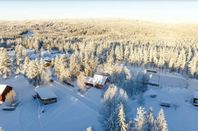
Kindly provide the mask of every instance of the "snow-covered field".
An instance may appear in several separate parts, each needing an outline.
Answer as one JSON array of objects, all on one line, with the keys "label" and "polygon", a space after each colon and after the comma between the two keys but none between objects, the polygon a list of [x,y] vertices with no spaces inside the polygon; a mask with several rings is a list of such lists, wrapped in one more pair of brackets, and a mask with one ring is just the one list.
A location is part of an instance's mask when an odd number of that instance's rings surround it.
[{"label": "snow-covered field", "polygon": [[[180,75],[172,73],[156,73],[158,74],[153,74],[150,80],[153,83],[159,83],[159,87],[148,86],[148,90],[143,94],[142,99],[142,105],[140,105],[137,99],[132,100],[131,105],[135,108],[131,108],[133,109],[133,116],[135,111],[136,113],[136,107],[141,106],[145,107],[146,111],[150,108],[152,108],[156,116],[160,109],[161,108],[165,109],[164,110],[165,115],[168,122],[168,127],[170,131],[197,131],[198,125],[196,124],[198,120],[198,107],[193,106],[192,103],[192,99],[196,90],[198,90],[198,80],[192,79],[188,79],[188,80],[184,78]],[[163,102],[170,103],[171,107],[162,107],[159,104]],[[150,95],[154,95],[155,94],[158,96],[154,98],[150,97]]]},{"label": "snow-covered field", "polygon": [[[34,87],[29,84],[26,79],[22,76],[17,77],[5,80],[1,80],[1,83],[5,83],[11,85],[15,90],[17,94],[20,103],[15,111],[6,111],[0,110],[0,126],[6,131],[55,131],[53,130],[60,131],[71,130],[73,131],[86,130],[87,127],[91,126],[97,130],[101,130],[100,124],[98,120],[98,113],[100,105],[100,99],[101,91],[96,89],[90,89],[85,96],[81,96],[81,95],[77,93],[77,89],[69,89],[73,87],[64,86],[57,82],[54,83],[48,87],[52,89],[58,97],[58,101],[57,103],[44,106],[38,100],[34,100],[31,96],[35,93],[34,91]],[[45,110],[44,114],[41,110]],[[91,94],[90,96],[89,91]]]},{"label": "snow-covered field", "polygon": [[[0,80],[1,85],[3,83],[13,86],[17,94],[18,99],[20,103],[15,111],[6,111],[0,110],[0,127],[3,127],[5,131],[63,131],[67,130],[78,131],[86,130],[87,127],[91,126],[97,131],[103,130],[99,121],[99,112],[101,105],[101,98],[102,90],[91,88],[84,95],[78,94],[78,88],[69,87],[65,85],[63,85],[56,81],[52,84],[47,86],[46,88],[51,88],[58,97],[58,102],[56,103],[44,106],[38,100],[34,100],[31,96],[35,93],[34,91],[34,87],[30,85],[26,79],[22,76],[17,76],[4,80]],[[198,119],[198,107],[194,107],[191,102],[195,91],[198,89],[198,81],[191,79],[186,80],[185,78],[176,74],[168,73],[153,74],[152,81],[158,81],[160,86],[158,87],[148,87],[148,90],[142,95],[143,101],[141,104],[147,111],[151,106],[156,116],[159,111],[161,107],[160,104],[162,102],[167,102],[171,104],[171,108],[163,107],[170,131],[196,131],[198,127],[196,123],[197,123]],[[134,119],[136,112],[136,108],[140,106],[138,98],[130,100],[131,112],[131,119]],[[149,96],[156,93],[157,97],[153,98]],[[43,109],[45,112],[41,113]]]}]

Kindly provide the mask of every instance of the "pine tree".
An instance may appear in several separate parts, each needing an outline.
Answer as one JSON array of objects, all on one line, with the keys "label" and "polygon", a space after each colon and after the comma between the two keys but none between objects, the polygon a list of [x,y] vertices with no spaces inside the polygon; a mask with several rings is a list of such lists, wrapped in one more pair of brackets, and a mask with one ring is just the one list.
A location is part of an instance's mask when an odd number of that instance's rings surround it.
[{"label": "pine tree", "polygon": [[156,127],[155,126],[155,120],[152,109],[149,109],[149,110],[146,116],[147,121],[146,125],[146,129],[150,131],[155,131]]},{"label": "pine tree", "polygon": [[40,77],[41,71],[40,73],[40,68],[38,62],[38,60],[32,60],[34,61],[30,61],[28,65],[28,67],[26,71],[26,75],[29,79],[32,84],[36,86],[37,85],[41,82]]},{"label": "pine tree", "polygon": [[157,129],[160,131],[168,131],[168,127],[166,126],[168,126],[166,121],[165,118],[163,109],[161,109],[159,113],[156,121]]},{"label": "pine tree", "polygon": [[117,119],[117,123],[116,126],[117,124],[116,131],[127,131],[127,126],[125,118],[124,106],[122,105],[124,104],[120,104],[118,107],[117,112],[118,112],[117,116],[118,114]]},{"label": "pine tree", "polygon": [[72,77],[77,77],[79,75],[80,71],[80,67],[78,63],[80,62],[78,61],[77,56],[73,55],[72,55],[70,59],[70,65],[69,63],[70,67],[69,65],[71,74]]},{"label": "pine tree", "polygon": [[197,70],[198,58],[197,60],[198,54],[197,52],[192,59],[189,64],[190,72],[192,76],[195,76]]},{"label": "pine tree", "polygon": [[0,76],[5,77],[3,78],[7,78],[11,71],[11,70],[10,66],[12,65],[10,65],[11,63],[11,62],[7,53],[6,49],[2,48],[0,48]]},{"label": "pine tree", "polygon": [[26,74],[27,72],[27,70],[29,66],[30,61],[28,57],[25,57],[24,64],[22,65],[21,72],[22,74]]},{"label": "pine tree", "polygon": [[83,73],[81,72],[77,77],[77,83],[79,87],[81,92],[83,92],[85,89],[85,85],[84,80],[85,78]]},{"label": "pine tree", "polygon": [[41,80],[43,84],[48,84],[50,82],[51,78],[51,73],[49,69],[43,69],[41,72]]},{"label": "pine tree", "polygon": [[108,89],[105,92],[103,98],[103,107],[101,111],[102,119],[102,123],[105,129],[105,130],[110,131],[108,130],[115,131],[117,127],[117,123],[116,122],[118,119],[118,114],[119,114],[117,109],[119,104],[122,103],[124,112],[125,114],[125,119],[127,119],[128,118],[127,113],[128,109],[127,111],[128,106],[127,103],[128,98],[126,93],[123,89],[119,88],[118,88],[114,85],[110,85]]},{"label": "pine tree", "polygon": [[135,120],[135,127],[137,131],[143,131],[145,127],[146,122],[145,113],[146,113],[144,109],[145,108],[140,107],[138,109],[137,107],[137,112]]}]

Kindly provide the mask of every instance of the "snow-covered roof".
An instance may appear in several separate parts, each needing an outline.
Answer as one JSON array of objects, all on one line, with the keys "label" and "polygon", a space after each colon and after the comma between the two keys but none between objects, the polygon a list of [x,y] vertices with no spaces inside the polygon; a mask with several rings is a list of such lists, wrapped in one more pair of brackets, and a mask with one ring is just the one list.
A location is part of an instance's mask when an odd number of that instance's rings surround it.
[{"label": "snow-covered roof", "polygon": [[44,57],[44,61],[51,61],[51,57]]},{"label": "snow-covered roof", "polygon": [[26,49],[27,56],[28,55],[30,55],[35,53],[35,51],[30,49]]},{"label": "snow-covered roof", "polygon": [[194,98],[198,98],[198,92],[197,90],[194,94]]},{"label": "snow-covered roof", "polygon": [[108,77],[106,76],[95,74],[93,79],[93,83],[96,84],[104,85]]},{"label": "snow-covered roof", "polygon": [[8,85],[2,84],[0,84],[0,95],[1,95],[7,86]]},{"label": "snow-covered roof", "polygon": [[106,81],[108,78],[108,77],[103,75],[95,74],[94,77],[86,77],[84,81],[87,83],[93,84],[94,85],[99,84],[100,85],[104,85]]},{"label": "snow-covered roof", "polygon": [[57,98],[57,97],[54,92],[50,89],[48,88],[39,87],[35,89],[35,90],[41,98],[42,99],[46,99]]},{"label": "snow-covered roof", "polygon": [[84,81],[87,83],[93,84],[93,78],[91,77],[85,77]]},{"label": "snow-covered roof", "polygon": [[29,37],[33,37],[34,35],[34,33],[30,30],[27,31],[22,33],[22,37],[28,38]]}]

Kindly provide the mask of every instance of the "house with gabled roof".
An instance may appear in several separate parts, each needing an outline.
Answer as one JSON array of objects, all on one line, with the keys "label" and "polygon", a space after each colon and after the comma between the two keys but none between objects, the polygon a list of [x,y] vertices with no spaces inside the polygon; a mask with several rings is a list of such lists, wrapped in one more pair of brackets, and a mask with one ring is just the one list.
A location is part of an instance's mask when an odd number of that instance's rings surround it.
[{"label": "house with gabled roof", "polygon": [[92,87],[101,88],[99,89],[104,88],[105,84],[109,81],[109,77],[104,75],[96,74],[95,73],[94,77],[86,77],[85,80],[85,84],[89,86],[94,86]]},{"label": "house with gabled roof", "polygon": [[12,89],[12,87],[8,85],[4,84],[0,84],[0,101],[3,102],[5,101],[6,97],[6,96]]}]

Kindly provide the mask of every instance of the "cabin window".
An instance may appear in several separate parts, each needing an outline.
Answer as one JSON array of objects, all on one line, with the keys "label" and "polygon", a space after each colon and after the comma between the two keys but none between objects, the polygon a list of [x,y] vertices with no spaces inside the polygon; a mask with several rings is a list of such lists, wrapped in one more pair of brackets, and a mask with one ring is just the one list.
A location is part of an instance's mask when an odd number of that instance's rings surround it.
[{"label": "cabin window", "polygon": [[194,103],[197,103],[198,105],[198,99],[194,99]]},{"label": "cabin window", "polygon": [[194,103],[198,104],[198,99],[194,99]]}]

